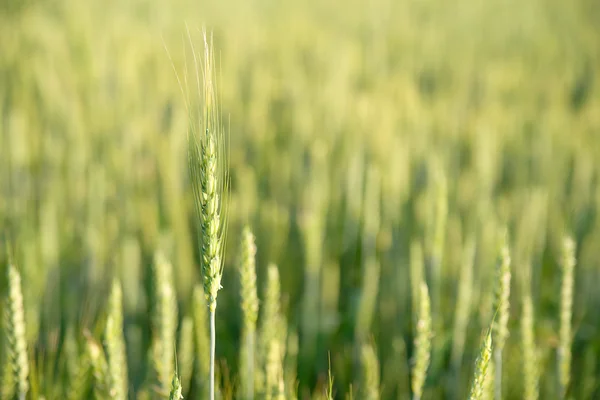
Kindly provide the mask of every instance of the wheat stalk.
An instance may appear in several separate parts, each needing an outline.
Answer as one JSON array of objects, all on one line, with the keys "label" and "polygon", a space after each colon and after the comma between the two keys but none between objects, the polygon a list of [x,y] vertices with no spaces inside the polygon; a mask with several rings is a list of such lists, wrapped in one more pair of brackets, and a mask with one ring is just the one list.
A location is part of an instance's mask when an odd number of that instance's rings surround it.
[{"label": "wheat stalk", "polygon": [[208,387],[206,383],[210,373],[210,342],[209,333],[207,328],[208,324],[207,307],[202,285],[196,285],[193,292],[193,315],[194,327],[195,359],[197,370],[195,377],[196,382],[204,398],[208,393]]}]

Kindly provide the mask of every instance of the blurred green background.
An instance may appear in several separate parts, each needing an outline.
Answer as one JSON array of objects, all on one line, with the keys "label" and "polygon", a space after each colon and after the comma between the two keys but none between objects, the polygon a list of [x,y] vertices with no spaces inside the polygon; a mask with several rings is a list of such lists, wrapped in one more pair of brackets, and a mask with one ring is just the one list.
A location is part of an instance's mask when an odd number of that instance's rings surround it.
[{"label": "blurred green background", "polygon": [[[197,47],[202,47],[200,28],[212,31],[220,71],[218,82],[224,121],[230,132],[231,195],[225,272],[217,316],[218,351],[224,387],[236,383],[240,326],[238,268],[241,227],[248,222],[257,236],[259,288],[261,294],[268,262],[279,265],[290,343],[300,342],[286,359],[297,369],[299,398],[324,391],[329,353],[339,399],[356,379],[356,343],[375,342],[381,369],[381,398],[408,398],[415,321],[410,267],[422,263],[432,298],[434,334],[432,360],[423,398],[465,398],[482,332],[491,319],[498,232],[509,227],[513,265],[510,330],[504,364],[505,398],[520,398],[523,388],[519,325],[522,295],[530,293],[534,299],[536,340],[540,350],[540,399],[557,398],[556,352],[560,295],[560,245],[563,235],[572,234],[578,245],[575,278],[572,397],[583,399],[600,398],[600,264],[598,209],[600,202],[600,4],[594,0],[455,0],[242,1],[132,0],[83,1],[67,0],[0,0],[0,241],[12,243],[23,278],[29,348],[39,371],[40,391],[49,399],[62,378],[53,370],[67,329],[98,331],[112,277],[118,277],[124,285],[125,327],[132,394],[144,383],[149,336],[148,275],[154,251],[163,250],[173,262],[181,317],[190,313],[190,293],[199,276],[194,215],[186,161],[187,113],[174,70],[182,74],[190,53],[186,24]],[[5,270],[5,245],[0,250],[1,271]],[[5,272],[0,287],[6,291]]]}]

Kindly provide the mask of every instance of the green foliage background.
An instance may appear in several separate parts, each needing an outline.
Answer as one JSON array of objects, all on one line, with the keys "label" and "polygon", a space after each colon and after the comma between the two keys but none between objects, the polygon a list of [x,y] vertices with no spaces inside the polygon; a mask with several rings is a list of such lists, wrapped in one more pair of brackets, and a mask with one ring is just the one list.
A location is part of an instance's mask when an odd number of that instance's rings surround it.
[{"label": "green foliage background", "polygon": [[[422,260],[432,299],[434,338],[424,398],[465,398],[482,332],[491,320],[498,231],[509,226],[513,264],[510,329],[504,364],[504,397],[520,398],[523,389],[519,326],[522,295],[532,293],[536,322],[536,341],[540,349],[540,399],[553,399],[558,394],[556,353],[560,296],[560,244],[564,234],[572,234],[578,243],[575,279],[572,397],[583,399],[600,397],[600,265],[598,208],[600,204],[600,8],[595,1],[526,0],[454,1],[420,0],[192,1],[184,0],[0,1],[0,241],[11,243],[23,278],[28,346],[34,368],[32,389],[47,399],[58,398],[65,376],[59,372],[67,331],[101,333],[113,276],[122,281],[131,396],[141,387],[148,372],[150,263],[159,248],[173,261],[180,320],[191,313],[192,284],[199,281],[193,205],[186,165],[187,116],[173,67],[182,76],[190,62],[186,23],[198,48],[202,47],[197,27],[213,30],[220,71],[218,84],[222,110],[230,135],[231,196],[225,272],[217,316],[221,387],[235,386],[240,334],[240,304],[237,266],[242,225],[249,223],[257,237],[259,290],[262,295],[268,262],[279,265],[289,335],[299,334],[298,389],[301,398],[325,393],[329,353],[338,398],[358,381],[359,343],[375,342],[381,369],[381,398],[409,398],[415,318],[411,299],[418,287],[408,265]],[[461,289],[470,293],[464,337],[456,327],[457,305]],[[462,285],[471,241],[475,246],[472,280]],[[5,245],[0,250],[0,271],[5,271]],[[5,273],[1,273],[0,290],[6,293]]]}]

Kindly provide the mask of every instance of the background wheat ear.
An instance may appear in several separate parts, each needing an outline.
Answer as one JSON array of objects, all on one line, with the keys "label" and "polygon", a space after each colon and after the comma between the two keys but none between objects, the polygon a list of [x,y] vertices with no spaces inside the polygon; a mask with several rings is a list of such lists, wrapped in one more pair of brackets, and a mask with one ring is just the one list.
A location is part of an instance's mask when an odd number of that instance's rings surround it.
[{"label": "background wheat ear", "polygon": [[241,244],[241,256],[239,269],[240,289],[241,305],[243,316],[242,337],[242,341],[240,353],[240,376],[241,380],[240,385],[240,397],[246,399],[250,399],[254,398],[255,340],[259,306],[258,302],[256,268],[255,261],[256,250],[255,239],[249,227],[247,226],[243,228]]},{"label": "background wheat ear", "polygon": [[120,282],[114,279],[109,299],[109,314],[106,323],[104,339],[106,351],[110,392],[113,399],[118,400],[123,400],[128,398],[128,381],[127,360],[125,342],[123,335],[123,316],[122,293]]},{"label": "background wheat ear", "polygon": [[427,286],[425,282],[421,282],[420,289],[419,312],[416,330],[417,334],[415,340],[415,346],[416,354],[412,380],[413,399],[418,400],[422,397],[423,389],[427,371],[430,361],[431,342],[432,332],[432,324],[430,300]]},{"label": "background wheat ear", "polygon": [[568,236],[563,239],[561,267],[562,271],[561,294],[560,319],[559,344],[558,350],[559,368],[559,380],[560,394],[563,399],[567,397],[567,393],[571,375],[571,361],[572,355],[571,351],[572,339],[572,312],[573,304],[574,272],[576,261],[575,255],[576,247],[575,241]]},{"label": "background wheat ear", "polygon": [[4,314],[6,347],[5,348],[7,356],[7,365],[11,372],[7,384],[13,388],[6,391],[12,394],[14,390],[18,399],[25,399],[29,388],[29,362],[27,352],[26,332],[22,290],[21,283],[21,277],[15,266],[10,261],[7,269],[8,289],[4,300],[5,316]]},{"label": "background wheat ear", "polygon": [[489,330],[482,342],[481,349],[476,361],[473,376],[473,378],[469,394],[469,400],[481,400],[483,397],[488,369],[492,355],[492,332]]},{"label": "background wheat ear", "polygon": [[172,265],[161,252],[156,252],[152,268],[153,290],[153,301],[152,324],[153,329],[152,350],[152,360],[159,390],[165,396],[169,393],[174,370],[175,354],[174,349],[176,341],[177,319],[178,317],[176,296],[172,281]]},{"label": "background wheat ear", "polygon": [[501,234],[501,239],[499,247],[499,254],[497,262],[497,271],[494,307],[493,311],[496,315],[492,325],[492,333],[494,345],[494,353],[493,357],[494,367],[494,396],[496,400],[502,400],[502,353],[509,334],[508,327],[508,323],[510,315],[510,306],[509,302],[510,298],[511,278],[511,260],[509,246],[508,230],[505,227]]},{"label": "background wheat ear", "polygon": [[169,400],[180,400],[184,398],[183,395],[182,391],[183,391],[179,377],[177,372],[175,372],[172,379],[171,388],[169,396]]}]

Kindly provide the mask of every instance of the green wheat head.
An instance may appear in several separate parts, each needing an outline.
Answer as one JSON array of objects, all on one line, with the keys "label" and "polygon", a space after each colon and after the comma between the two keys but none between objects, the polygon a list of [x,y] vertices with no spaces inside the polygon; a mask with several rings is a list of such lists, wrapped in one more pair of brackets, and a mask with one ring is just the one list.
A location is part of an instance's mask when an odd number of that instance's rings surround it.
[{"label": "green wheat head", "polygon": [[483,342],[478,356],[476,361],[473,380],[471,386],[469,394],[469,400],[481,400],[484,394],[487,374],[488,374],[488,369],[492,355],[492,335],[490,330],[486,335]]},{"label": "green wheat head", "polygon": [[254,397],[254,367],[255,333],[258,316],[259,302],[258,304],[256,269],[255,260],[256,248],[254,236],[248,227],[245,227],[242,234],[241,253],[241,259],[239,268],[241,292],[241,305],[243,316],[243,335],[240,353],[240,362],[241,368],[240,373],[241,383],[240,388],[243,398],[250,399]]},{"label": "green wheat head", "polygon": [[558,352],[559,362],[559,381],[562,397],[565,399],[571,376],[571,361],[572,355],[571,351],[572,335],[572,314],[573,302],[574,272],[576,261],[575,255],[576,245],[572,238],[566,237],[563,241],[561,266],[562,270],[561,298],[560,319],[559,344]]},{"label": "green wheat head", "polygon": [[430,359],[432,328],[431,309],[428,291],[426,283],[422,281],[420,288],[419,315],[417,325],[417,334],[415,339],[416,359],[412,380],[413,399],[418,399],[422,398],[423,388]]},{"label": "green wheat head", "polygon": [[116,279],[113,283],[111,293],[109,299],[109,312],[106,324],[104,339],[107,360],[109,381],[110,387],[109,391],[112,399],[121,400],[127,399],[128,386],[127,369],[127,363],[125,343],[123,334],[122,290],[119,282]]},{"label": "green wheat head", "polygon": [[221,117],[216,95],[216,80],[215,63],[212,40],[208,40],[205,33],[204,38],[205,48],[201,78],[195,52],[194,57],[196,65],[196,79],[202,107],[194,111],[190,116],[190,126],[188,136],[188,165],[194,198],[194,202],[200,225],[201,269],[204,289],[209,309],[214,312],[216,308],[217,295],[221,287],[223,263],[224,241],[226,230],[227,214],[226,210],[228,187],[228,158],[225,131],[221,123]]},{"label": "green wheat head", "polygon": [[154,301],[152,319],[153,333],[152,354],[154,367],[160,391],[165,394],[169,392],[174,371],[176,334],[177,324],[177,304],[174,287],[172,281],[172,266],[162,253],[156,253],[153,265]]},{"label": "green wheat head", "polygon": [[29,389],[29,363],[27,354],[27,350],[24,309],[20,275],[15,266],[11,262],[8,266],[8,290],[5,299],[5,322],[6,350],[8,365],[11,371],[10,378],[12,382],[12,389],[8,390],[11,394],[16,389],[16,394],[19,399],[24,399]]},{"label": "green wheat head", "polygon": [[181,383],[178,376],[177,372],[175,372],[172,379],[171,388],[169,396],[169,400],[181,400],[184,398],[183,396]]},{"label": "green wheat head", "polygon": [[508,328],[509,313],[510,307],[509,302],[510,294],[511,272],[510,268],[511,264],[511,259],[508,244],[508,235],[505,231],[502,237],[502,241],[500,247],[500,253],[498,261],[496,286],[495,301],[493,312],[497,312],[497,315],[492,325],[492,331],[495,350],[501,352],[509,335]]}]

